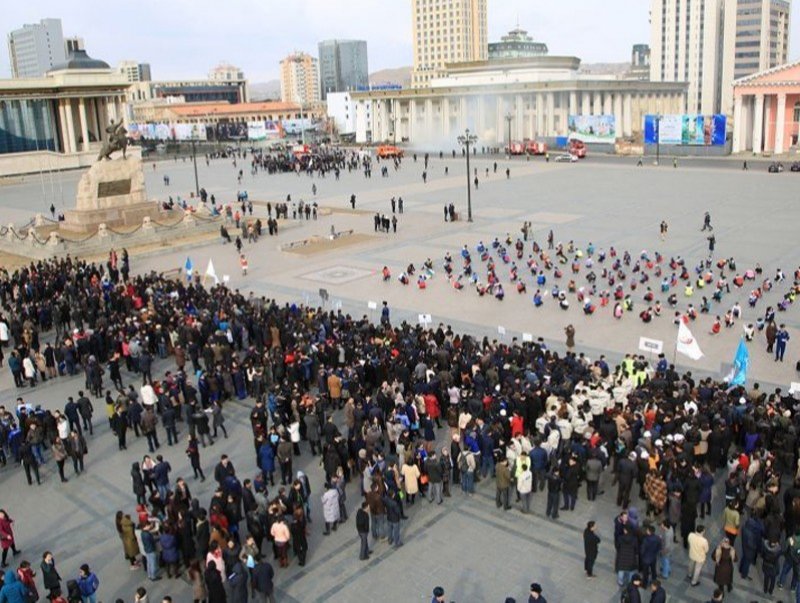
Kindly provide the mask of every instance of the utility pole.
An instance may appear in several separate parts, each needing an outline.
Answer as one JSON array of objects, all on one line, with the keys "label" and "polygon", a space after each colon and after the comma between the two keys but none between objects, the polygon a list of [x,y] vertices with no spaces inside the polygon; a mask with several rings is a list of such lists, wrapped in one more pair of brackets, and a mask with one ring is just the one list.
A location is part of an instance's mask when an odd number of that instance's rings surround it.
[{"label": "utility pole", "polygon": [[467,190],[468,222],[472,222],[471,193],[470,168],[470,146],[474,146],[477,141],[477,136],[469,132],[471,131],[467,128],[464,134],[458,137],[459,144],[466,148],[466,168]]}]

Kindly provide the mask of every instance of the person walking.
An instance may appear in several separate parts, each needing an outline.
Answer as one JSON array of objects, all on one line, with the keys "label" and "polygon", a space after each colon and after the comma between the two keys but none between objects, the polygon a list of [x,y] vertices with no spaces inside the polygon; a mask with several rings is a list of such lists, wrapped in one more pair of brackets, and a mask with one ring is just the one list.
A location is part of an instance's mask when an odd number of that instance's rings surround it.
[{"label": "person walking", "polygon": [[575,329],[573,325],[569,324],[564,330],[566,337],[566,347],[569,352],[573,351],[575,347]]},{"label": "person walking", "polygon": [[709,551],[709,543],[704,535],[705,529],[703,525],[698,524],[693,532],[689,534],[687,539],[689,552],[688,575],[692,586],[697,586],[699,583],[700,576]]},{"label": "person walking", "polygon": [[710,212],[706,211],[704,215],[703,227],[701,228],[701,232],[706,230],[713,231],[713,227],[711,225],[711,217]]},{"label": "person walking", "polygon": [[369,539],[370,525],[370,518],[367,510],[369,506],[368,502],[364,501],[356,513],[356,523],[357,533],[360,539],[360,549],[359,560],[368,560],[370,553],[368,539]]},{"label": "person walking", "polygon": [[13,521],[4,509],[0,509],[0,546],[2,549],[2,568],[8,567],[7,558],[10,549],[15,557],[22,552],[17,549],[13,529]]},{"label": "person walking", "polygon": [[201,466],[199,446],[198,440],[190,434],[187,438],[188,443],[187,445],[186,454],[189,459],[194,474],[194,478],[198,480],[198,475],[202,483],[206,480]]},{"label": "person walking", "polygon": [[596,521],[589,521],[583,533],[585,559],[584,562],[584,569],[587,578],[594,578],[593,568],[598,554],[599,544],[601,540],[596,532]]},{"label": "person walking", "polygon": [[63,442],[60,438],[56,437],[54,440],[51,448],[53,453],[53,457],[56,462],[61,482],[64,483],[68,482],[68,478],[65,477],[64,471],[65,461],[69,455]]},{"label": "person walking", "polygon": [[84,457],[88,452],[88,448],[84,436],[80,433],[74,430],[71,432],[67,442],[67,449],[72,459],[74,471],[76,475],[80,475],[84,470]]}]

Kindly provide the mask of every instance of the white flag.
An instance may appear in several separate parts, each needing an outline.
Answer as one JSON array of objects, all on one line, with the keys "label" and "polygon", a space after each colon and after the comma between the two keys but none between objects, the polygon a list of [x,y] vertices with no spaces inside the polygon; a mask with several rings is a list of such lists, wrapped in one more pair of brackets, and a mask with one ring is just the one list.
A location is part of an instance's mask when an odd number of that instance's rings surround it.
[{"label": "white flag", "polygon": [[211,277],[215,280],[215,284],[219,284],[219,279],[216,274],[213,264],[213,260],[209,259],[209,263],[205,272],[205,276]]},{"label": "white flag", "polygon": [[700,359],[703,355],[698,343],[682,319],[679,324],[679,326],[677,337],[677,352],[681,353],[694,360]]}]

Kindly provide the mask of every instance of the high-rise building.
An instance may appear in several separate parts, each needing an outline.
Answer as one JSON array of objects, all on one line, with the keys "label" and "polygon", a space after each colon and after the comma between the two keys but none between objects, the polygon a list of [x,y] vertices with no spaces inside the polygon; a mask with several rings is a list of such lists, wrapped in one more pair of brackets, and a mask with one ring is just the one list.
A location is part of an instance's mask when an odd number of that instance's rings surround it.
[{"label": "high-rise building", "polygon": [[318,60],[307,53],[297,52],[291,54],[281,61],[281,100],[285,102],[302,103],[311,103],[320,101]]},{"label": "high-rise building", "polygon": [[691,113],[710,114],[718,112],[720,104],[722,59],[723,9],[725,0],[651,0],[650,22],[651,30],[650,79],[655,82],[688,82],[688,88],[686,112]]},{"label": "high-rise building", "polygon": [[139,82],[147,82],[151,80],[151,72],[149,63],[138,63],[134,61],[121,61],[118,66],[118,71],[124,75],[127,81],[132,83]]},{"label": "high-rise building", "polygon": [[61,22],[61,19],[43,19],[37,24],[25,24],[22,28],[15,30],[8,34],[8,46],[12,77],[17,78],[26,78],[41,77],[55,65],[64,63],[67,57]]},{"label": "high-rise building", "polygon": [[487,0],[412,0],[413,71],[412,76],[412,86],[417,87],[422,86],[441,73],[445,64],[484,60],[488,59],[487,12]]},{"label": "high-rise building", "polygon": [[246,79],[243,71],[239,68],[228,63],[222,62],[214,68],[210,70],[208,76],[211,81],[242,81]]},{"label": "high-rise building", "polygon": [[500,42],[489,43],[488,48],[488,59],[519,58],[542,56],[549,54],[547,45],[541,42],[537,42],[529,35],[527,31],[522,29],[518,26],[502,37]]},{"label": "high-rise building", "polygon": [[328,93],[349,91],[366,88],[369,83],[367,48],[367,41],[357,40],[325,40],[318,43],[320,82],[320,89],[322,100],[326,99]]},{"label": "high-rise building", "polygon": [[790,0],[725,0],[723,55],[721,83],[722,89],[721,111],[729,115],[733,115],[733,81],[786,63],[789,41]]}]

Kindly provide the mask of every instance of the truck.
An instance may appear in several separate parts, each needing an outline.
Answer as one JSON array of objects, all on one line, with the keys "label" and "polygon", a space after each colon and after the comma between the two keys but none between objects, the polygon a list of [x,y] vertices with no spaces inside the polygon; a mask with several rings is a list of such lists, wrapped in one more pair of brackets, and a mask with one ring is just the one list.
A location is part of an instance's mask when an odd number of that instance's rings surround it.
[{"label": "truck", "polygon": [[568,147],[568,152],[571,154],[577,156],[580,160],[586,157],[587,150],[584,142],[578,139],[573,138],[569,140]]},{"label": "truck", "polygon": [[376,156],[382,159],[386,158],[403,157],[403,150],[393,145],[382,145],[377,147]]},{"label": "truck", "polygon": [[533,140],[527,142],[526,147],[526,152],[530,155],[546,155],[548,148],[546,143]]},{"label": "truck", "polygon": [[523,155],[525,152],[525,147],[523,143],[517,142],[511,142],[507,148],[508,155]]}]

